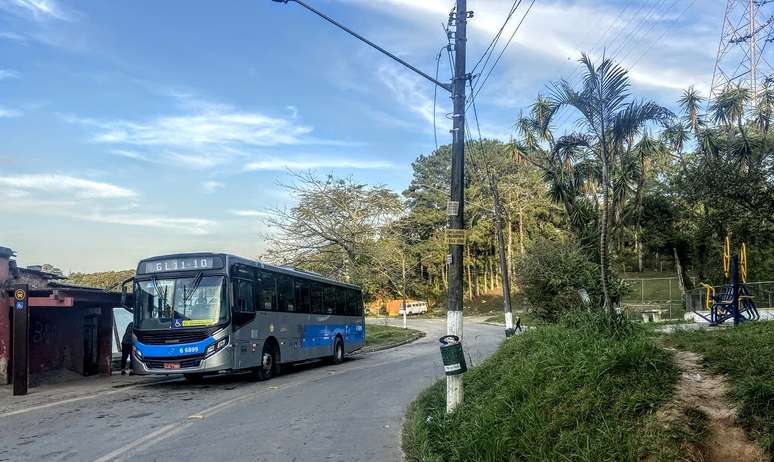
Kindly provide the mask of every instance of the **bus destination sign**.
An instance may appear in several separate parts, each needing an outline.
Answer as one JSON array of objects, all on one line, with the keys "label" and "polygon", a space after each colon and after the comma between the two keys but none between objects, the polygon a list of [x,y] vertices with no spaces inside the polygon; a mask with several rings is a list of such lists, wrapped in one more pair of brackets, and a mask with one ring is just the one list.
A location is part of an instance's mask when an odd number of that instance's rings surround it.
[{"label": "bus destination sign", "polygon": [[222,268],[223,264],[221,258],[217,257],[186,257],[182,258],[172,258],[148,261],[144,262],[143,274],[179,271],[198,271]]}]

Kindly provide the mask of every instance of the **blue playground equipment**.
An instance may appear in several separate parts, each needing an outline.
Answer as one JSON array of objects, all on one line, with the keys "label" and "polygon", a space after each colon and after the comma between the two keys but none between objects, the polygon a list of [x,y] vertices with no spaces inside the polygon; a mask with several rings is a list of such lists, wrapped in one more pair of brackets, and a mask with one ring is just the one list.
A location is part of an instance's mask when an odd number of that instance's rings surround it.
[{"label": "blue playground equipment", "polygon": [[709,311],[709,317],[699,312],[693,312],[708,322],[711,327],[721,324],[732,318],[735,326],[742,322],[758,320],[760,317],[752,296],[746,284],[747,280],[747,253],[745,243],[741,245],[740,255],[731,255],[730,237],[726,237],[723,256],[724,272],[725,277],[730,279],[730,283],[720,286],[716,289],[709,285],[701,283],[706,290],[705,305]]}]

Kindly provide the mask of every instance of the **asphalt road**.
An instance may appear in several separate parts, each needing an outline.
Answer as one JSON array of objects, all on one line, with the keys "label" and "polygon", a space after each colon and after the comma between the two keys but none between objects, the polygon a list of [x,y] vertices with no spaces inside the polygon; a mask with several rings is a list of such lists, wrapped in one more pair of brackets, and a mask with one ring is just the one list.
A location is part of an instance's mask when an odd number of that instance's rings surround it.
[{"label": "asphalt road", "polygon": [[[340,365],[309,364],[284,370],[282,375],[266,382],[253,382],[244,377],[217,377],[195,385],[178,380],[134,388],[121,392],[4,417],[0,415],[0,461],[53,460],[88,461],[124,460],[141,461],[326,461],[396,461],[401,459],[400,436],[402,418],[407,406],[420,391],[443,375],[437,338],[445,333],[445,320],[409,320],[409,326],[426,331],[428,336],[413,343],[392,349],[353,356]],[[465,347],[475,365],[496,349],[503,337],[502,327],[466,322]]]}]

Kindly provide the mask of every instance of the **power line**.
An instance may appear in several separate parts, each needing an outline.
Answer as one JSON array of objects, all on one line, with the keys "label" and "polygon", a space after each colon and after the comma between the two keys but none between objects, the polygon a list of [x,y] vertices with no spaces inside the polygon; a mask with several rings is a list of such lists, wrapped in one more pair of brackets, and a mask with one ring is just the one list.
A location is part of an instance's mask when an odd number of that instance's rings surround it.
[{"label": "power line", "polygon": [[514,0],[514,1],[504,22],[482,55],[469,73],[474,74],[486,56],[486,59],[481,69],[485,69],[487,64],[493,53],[497,43],[505,28],[515,12],[521,4],[521,0]]},{"label": "power line", "polygon": [[[433,127],[435,146],[435,150],[438,151],[438,141],[437,134],[436,115],[437,93],[438,85],[434,85],[433,100]],[[435,79],[438,80],[439,69],[440,65],[440,61],[443,51],[445,47],[440,49],[436,58],[436,64]]]},{"label": "power line", "polygon": [[[652,41],[649,45],[634,61],[630,66],[629,69],[634,68],[645,55],[649,52],[653,45],[655,43],[659,42],[665,35],[668,30],[666,27],[662,32],[656,39]],[[695,4],[696,0],[692,0],[682,11],[675,20],[679,19]]]},{"label": "power line", "polygon": [[[629,55],[633,49],[637,40],[642,40],[655,28],[656,22],[652,23],[650,27],[643,35],[644,26],[654,15],[665,4],[666,0],[658,0],[649,5],[644,3],[632,13],[632,18],[623,25],[622,30],[626,30],[630,25],[634,26],[632,30],[625,35],[618,33],[619,39],[617,40],[620,44],[611,55],[609,59],[613,60],[628,47],[632,47],[626,53],[625,57]],[[567,123],[571,115],[565,112],[556,123],[561,125]],[[582,68],[576,68],[568,81],[574,80],[578,77],[582,75]],[[637,22],[633,22],[640,12],[645,12],[643,16]],[[604,41],[594,48],[604,47]],[[673,0],[671,7],[677,2]],[[616,38],[614,34],[611,39]],[[607,40],[606,36],[603,40]]]},{"label": "power line", "polygon": [[[495,68],[501,59],[504,53],[510,44],[526,18],[529,13],[534,5],[536,0],[532,0],[529,6],[506,43],[500,52],[497,58],[493,64],[490,68],[485,78],[477,87],[474,95],[471,89],[471,101],[478,95],[485,85],[492,73]],[[472,89],[472,82],[471,87]]]},{"label": "power line", "polygon": [[620,54],[625,49],[630,46],[632,46],[636,38],[640,35],[642,30],[648,25],[650,19],[656,11],[657,13],[667,0],[657,0],[649,6],[642,17],[641,16],[634,26],[627,34],[627,40],[618,40],[613,42],[614,44],[611,48],[610,56],[613,57]]}]

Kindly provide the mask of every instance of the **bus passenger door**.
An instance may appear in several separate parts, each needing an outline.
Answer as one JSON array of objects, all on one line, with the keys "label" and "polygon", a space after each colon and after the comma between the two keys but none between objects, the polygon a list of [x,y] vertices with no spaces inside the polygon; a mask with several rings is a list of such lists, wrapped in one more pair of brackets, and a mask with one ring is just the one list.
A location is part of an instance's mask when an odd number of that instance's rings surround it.
[{"label": "bus passenger door", "polygon": [[250,270],[239,265],[235,265],[236,269],[232,269],[232,285],[234,309],[234,327],[232,339],[234,347],[234,368],[239,369],[244,369],[256,367],[259,361],[261,348],[254,345],[255,341],[252,337],[257,323],[255,287],[254,281]]},{"label": "bus passenger door", "polygon": [[275,328],[275,323],[277,316],[277,289],[275,276],[271,273],[259,270],[257,283],[258,287],[258,312],[257,321],[251,333],[251,341],[257,345],[258,357],[257,361],[260,362],[264,341],[274,334]]}]

